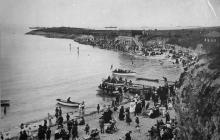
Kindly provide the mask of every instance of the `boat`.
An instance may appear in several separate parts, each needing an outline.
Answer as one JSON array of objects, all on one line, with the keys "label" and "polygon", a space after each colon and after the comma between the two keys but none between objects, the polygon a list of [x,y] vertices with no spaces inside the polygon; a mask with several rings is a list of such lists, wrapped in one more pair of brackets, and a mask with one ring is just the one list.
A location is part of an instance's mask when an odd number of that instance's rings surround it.
[{"label": "boat", "polygon": [[109,90],[109,91],[106,89],[98,89],[97,91],[98,93],[96,94],[101,95],[112,97],[115,97],[120,96],[120,92],[116,90],[112,91]]},{"label": "boat", "polygon": [[166,82],[172,84],[176,82],[172,81],[168,81],[164,79],[157,79],[143,78],[136,78],[137,81],[142,80],[143,81],[156,82],[154,83]]},{"label": "boat", "polygon": [[145,78],[138,78],[135,80],[142,80],[151,82],[155,82],[158,83],[159,81],[159,79],[155,79]]},{"label": "boat", "polygon": [[115,70],[111,72],[114,74],[112,75],[119,76],[135,76],[136,74],[137,73],[129,70]]},{"label": "boat", "polygon": [[10,100],[0,100],[1,104],[1,106],[10,106]]},{"label": "boat", "polygon": [[56,99],[57,103],[61,105],[72,107],[78,107],[80,103],[69,101],[61,99]]},{"label": "boat", "polygon": [[145,92],[145,91],[150,89],[151,87],[152,86],[137,84],[133,84],[133,85],[128,87],[129,93],[134,94],[140,94],[141,92]]},{"label": "boat", "polygon": [[106,85],[109,85],[117,87],[118,86],[124,86],[126,84],[124,83],[116,83],[104,82]]},{"label": "boat", "polygon": [[120,92],[119,92],[125,84],[123,83],[116,83],[104,82],[98,86],[99,90],[97,90],[98,92],[104,95],[112,96],[116,96],[120,95]]}]

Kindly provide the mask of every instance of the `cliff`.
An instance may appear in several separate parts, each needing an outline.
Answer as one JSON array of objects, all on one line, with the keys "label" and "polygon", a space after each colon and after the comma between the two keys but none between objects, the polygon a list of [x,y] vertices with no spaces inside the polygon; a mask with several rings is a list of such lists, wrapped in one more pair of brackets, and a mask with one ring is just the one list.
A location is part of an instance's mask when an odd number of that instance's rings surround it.
[{"label": "cliff", "polygon": [[199,60],[196,65],[190,67],[186,72],[182,73],[179,82],[178,96],[176,102],[176,109],[178,116],[180,126],[179,126],[181,134],[181,139],[188,140],[219,140],[220,138],[220,84],[219,59],[219,48],[215,48],[205,55],[199,57]]}]

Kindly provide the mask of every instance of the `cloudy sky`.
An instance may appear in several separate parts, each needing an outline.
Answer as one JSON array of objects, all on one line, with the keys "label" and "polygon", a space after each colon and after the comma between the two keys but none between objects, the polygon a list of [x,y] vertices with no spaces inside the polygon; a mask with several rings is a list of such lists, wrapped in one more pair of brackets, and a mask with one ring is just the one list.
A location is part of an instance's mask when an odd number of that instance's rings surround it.
[{"label": "cloudy sky", "polygon": [[189,26],[213,26],[220,25],[220,0],[0,0],[0,24],[14,24],[32,26],[61,26],[84,27],[103,27],[107,26],[130,27],[171,27],[180,26],[184,27]]}]

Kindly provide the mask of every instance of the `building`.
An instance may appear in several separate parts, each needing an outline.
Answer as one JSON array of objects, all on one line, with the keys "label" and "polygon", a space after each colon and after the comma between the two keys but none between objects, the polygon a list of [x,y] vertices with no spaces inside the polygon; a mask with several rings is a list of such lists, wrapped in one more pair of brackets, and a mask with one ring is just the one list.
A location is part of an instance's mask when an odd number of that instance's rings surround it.
[{"label": "building", "polygon": [[132,37],[128,36],[117,36],[119,37],[115,38],[115,42],[119,42],[117,43],[119,44],[124,47],[125,47],[125,50],[130,51],[134,51],[141,50],[142,46],[143,46],[141,42],[139,42],[137,38]]},{"label": "building", "polygon": [[91,35],[82,35],[78,37],[77,38],[77,39],[83,41],[88,41],[86,42],[90,41],[94,41],[94,37]]},{"label": "building", "polygon": [[204,36],[204,41],[207,45],[207,43],[210,44],[215,43],[219,43],[220,41],[220,33],[216,31],[213,31],[205,35]]}]

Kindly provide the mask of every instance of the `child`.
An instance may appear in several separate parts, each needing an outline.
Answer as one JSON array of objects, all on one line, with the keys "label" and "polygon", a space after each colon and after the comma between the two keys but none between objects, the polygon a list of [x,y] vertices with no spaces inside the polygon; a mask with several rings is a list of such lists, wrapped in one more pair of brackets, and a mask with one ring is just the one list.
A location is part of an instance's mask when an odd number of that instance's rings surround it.
[{"label": "child", "polygon": [[86,134],[90,134],[89,133],[90,128],[88,124],[86,124],[85,129]]},{"label": "child", "polygon": [[140,133],[140,127],[139,122],[140,124],[139,120],[138,115],[135,120],[136,124],[136,128]]}]

